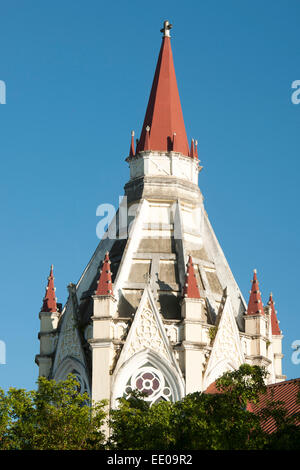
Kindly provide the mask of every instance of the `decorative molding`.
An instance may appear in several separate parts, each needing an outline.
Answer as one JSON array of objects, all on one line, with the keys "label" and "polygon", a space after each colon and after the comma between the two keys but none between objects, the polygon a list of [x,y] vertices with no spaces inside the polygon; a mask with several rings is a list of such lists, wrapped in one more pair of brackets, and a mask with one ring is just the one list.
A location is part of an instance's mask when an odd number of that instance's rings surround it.
[{"label": "decorative molding", "polygon": [[115,374],[122,365],[132,357],[144,350],[149,350],[156,354],[170,364],[177,370],[178,374],[181,374],[181,372],[174,354],[173,349],[167,334],[166,327],[163,322],[160,314],[157,309],[150,287],[146,285],[140,303],[127,336],[122,350],[120,356],[116,365]]},{"label": "decorative molding", "polygon": [[219,313],[219,322],[217,332],[214,341],[211,354],[208,362],[204,378],[204,390],[221,375],[226,371],[238,369],[240,365],[244,363],[245,359],[237,326],[229,296],[227,295],[222,312]]},{"label": "decorative molding", "polygon": [[184,396],[184,381],[181,372],[162,357],[157,355],[156,353],[149,349],[145,349],[132,356],[117,369],[115,369],[112,379],[112,392],[111,401],[112,407],[116,407],[118,404],[118,398],[126,394],[126,387],[130,383],[133,376],[137,377],[140,372],[149,368],[160,377],[163,376],[171,391],[171,396],[168,398],[176,401],[182,399]]},{"label": "decorative molding", "polygon": [[55,357],[53,368],[53,372],[55,373],[57,369],[66,357],[72,357],[84,363],[85,362],[81,344],[75,318],[74,319],[73,306],[69,298],[67,302],[66,310],[63,317],[61,329],[59,334]]},{"label": "decorative molding", "polygon": [[56,370],[53,376],[54,380],[58,381],[65,380],[70,373],[76,376],[77,380],[79,381],[80,387],[80,392],[82,393],[87,392],[91,397],[91,393],[88,379],[85,366],[81,361],[73,357],[67,356],[69,357],[65,357]]}]

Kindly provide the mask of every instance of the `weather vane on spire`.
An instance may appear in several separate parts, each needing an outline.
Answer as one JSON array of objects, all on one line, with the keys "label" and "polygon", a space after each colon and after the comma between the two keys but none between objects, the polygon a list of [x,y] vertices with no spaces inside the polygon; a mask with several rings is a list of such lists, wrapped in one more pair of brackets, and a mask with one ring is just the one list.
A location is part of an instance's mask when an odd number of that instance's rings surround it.
[{"label": "weather vane on spire", "polygon": [[170,30],[172,27],[172,23],[171,25],[167,19],[166,21],[164,21],[163,27],[160,31],[163,33],[163,37],[170,37]]}]

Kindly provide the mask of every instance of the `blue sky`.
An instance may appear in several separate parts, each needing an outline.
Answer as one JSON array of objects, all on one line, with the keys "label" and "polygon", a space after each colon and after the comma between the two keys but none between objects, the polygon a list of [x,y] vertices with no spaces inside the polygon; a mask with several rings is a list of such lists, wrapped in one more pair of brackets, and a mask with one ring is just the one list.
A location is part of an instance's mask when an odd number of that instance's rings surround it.
[{"label": "blue sky", "polygon": [[129,177],[128,166],[124,160],[128,154],[131,128],[139,135],[145,111],[161,41],[160,29],[165,18],[173,23],[172,45],[178,84],[188,138],[198,138],[200,158],[204,167],[199,179],[209,217],[234,274],[247,300],[253,268],[257,268],[264,303],[272,290],[283,333],[283,370],[288,378],[300,377],[300,366],[291,362],[291,343],[300,338],[299,289],[299,245],[300,233],[299,210],[299,142],[300,106],[291,103],[291,83],[300,78],[299,20],[300,6],[298,1],[245,0],[191,1],[114,2],[69,0],[46,2],[27,0],[11,0],[1,5],[0,55],[0,80],[5,81],[7,89],[6,104],[0,106],[1,151],[0,192],[1,213],[0,274],[1,310],[0,339],[6,343],[6,365],[0,365],[0,386],[6,389],[10,386],[34,388],[38,371],[33,359],[38,352],[39,313],[50,265],[54,264],[58,301],[65,302],[67,295],[66,284],[78,280],[99,241],[96,236],[96,207],[102,203],[116,204]]}]

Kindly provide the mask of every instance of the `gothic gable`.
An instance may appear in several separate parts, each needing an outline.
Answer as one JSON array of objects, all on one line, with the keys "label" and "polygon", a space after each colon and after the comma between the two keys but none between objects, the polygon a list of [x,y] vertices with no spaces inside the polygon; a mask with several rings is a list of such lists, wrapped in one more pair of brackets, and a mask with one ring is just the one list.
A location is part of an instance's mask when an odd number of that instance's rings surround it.
[{"label": "gothic gable", "polygon": [[240,337],[229,296],[227,295],[225,298],[222,310],[217,321],[217,333],[213,344],[213,348],[209,358],[204,378],[204,390],[206,388],[226,371],[238,369],[240,365],[245,362]]},{"label": "gothic gable", "polygon": [[147,400],[152,403],[157,400],[179,400],[184,394],[184,383],[181,372],[173,353],[165,328],[155,304],[153,296],[149,286],[146,286],[133,322],[117,364],[113,377],[112,403],[116,407],[116,401],[119,396],[125,395],[135,388],[148,393]]},{"label": "gothic gable", "polygon": [[153,350],[157,354],[165,358],[168,362],[173,363],[175,361],[166,331],[156,307],[151,290],[148,286],[146,286],[125,343],[117,365],[118,368],[133,355],[145,349]]},{"label": "gothic gable", "polygon": [[[77,326],[76,315],[76,294],[70,293],[64,312],[60,329],[58,342],[52,370],[52,376],[55,377],[57,370],[61,368],[61,364],[68,358],[74,359],[84,366],[85,366],[85,360]],[[69,370],[68,373],[73,371]]]}]

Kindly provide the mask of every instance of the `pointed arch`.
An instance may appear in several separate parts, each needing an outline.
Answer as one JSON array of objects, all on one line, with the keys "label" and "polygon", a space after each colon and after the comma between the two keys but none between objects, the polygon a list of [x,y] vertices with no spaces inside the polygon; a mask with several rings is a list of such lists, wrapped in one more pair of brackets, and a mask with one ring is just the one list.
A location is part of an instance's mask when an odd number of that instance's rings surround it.
[{"label": "pointed arch", "polygon": [[219,314],[217,333],[214,341],[212,350],[209,358],[204,377],[204,389],[205,389],[225,372],[238,369],[240,365],[244,363],[245,359],[243,351],[240,337],[230,298],[226,293],[222,310]]},{"label": "pointed arch", "polygon": [[53,379],[58,382],[67,379],[68,374],[72,374],[76,376],[80,384],[80,392],[83,393],[87,392],[91,397],[89,382],[84,365],[81,362],[74,358],[69,356],[64,359],[60,364],[54,374]]},{"label": "pointed arch", "polygon": [[153,351],[149,349],[144,349],[129,358],[119,369],[113,381],[111,402],[113,408],[117,407],[119,398],[129,393],[131,389],[136,389],[143,390],[149,395],[145,399],[152,404],[160,399],[164,399],[168,401],[177,401],[184,397],[184,384],[182,379],[175,368],[162,357],[158,355]]},{"label": "pointed arch", "polygon": [[143,293],[139,306],[136,312],[131,326],[117,363],[115,369],[114,375],[116,375],[119,368],[134,355],[141,351],[147,350],[151,350],[159,357],[163,357],[166,362],[176,369],[180,376],[181,373],[178,363],[175,358],[174,352],[172,348],[159,312],[158,311],[150,288],[147,285]]},{"label": "pointed arch", "polygon": [[204,390],[207,390],[206,389],[226,372],[231,372],[237,369],[237,364],[227,360],[228,359],[223,359],[218,362],[210,372],[206,375],[204,385]]},{"label": "pointed arch", "polygon": [[82,346],[78,328],[76,325],[77,321],[76,316],[77,302],[75,299],[75,293],[70,292],[64,311],[59,329],[59,333],[53,363],[52,375],[55,375],[57,370],[65,359],[65,358],[70,357],[76,358],[81,363],[85,364],[85,355]]}]

